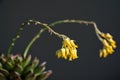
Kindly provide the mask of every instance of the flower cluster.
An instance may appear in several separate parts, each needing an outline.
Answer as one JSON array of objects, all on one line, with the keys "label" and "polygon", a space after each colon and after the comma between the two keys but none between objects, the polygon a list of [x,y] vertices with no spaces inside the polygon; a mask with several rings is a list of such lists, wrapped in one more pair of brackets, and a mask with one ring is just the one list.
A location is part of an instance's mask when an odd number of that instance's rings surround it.
[{"label": "flower cluster", "polygon": [[114,50],[117,46],[116,47],[116,43],[113,39],[112,35],[111,35],[108,33],[104,34],[106,33],[101,33],[100,35],[102,38],[102,40],[101,40],[103,44],[103,48],[104,49],[100,50],[100,57],[102,57],[106,58],[109,54],[113,54]]},{"label": "flower cluster", "polygon": [[70,38],[66,37],[68,38],[63,39],[62,46],[62,48],[57,51],[56,54],[58,58],[70,59],[68,60],[71,61],[77,58],[78,58],[77,53],[76,47],[77,49],[78,47],[74,42],[74,40],[70,40]]}]

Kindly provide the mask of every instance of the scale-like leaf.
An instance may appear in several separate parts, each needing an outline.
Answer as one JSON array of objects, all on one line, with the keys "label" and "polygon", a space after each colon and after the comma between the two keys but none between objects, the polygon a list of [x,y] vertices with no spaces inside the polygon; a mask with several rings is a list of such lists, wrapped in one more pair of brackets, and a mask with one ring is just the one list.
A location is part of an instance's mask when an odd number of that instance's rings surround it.
[{"label": "scale-like leaf", "polygon": [[36,76],[34,75],[32,71],[31,72],[30,71],[28,75],[26,75],[25,80],[36,80]]},{"label": "scale-like leaf", "polygon": [[43,72],[41,75],[37,76],[36,80],[45,80],[52,74],[52,70],[48,70],[48,71]]},{"label": "scale-like leaf", "polygon": [[22,67],[24,68],[30,63],[31,59],[31,55],[27,56],[24,60],[23,58]]},{"label": "scale-like leaf", "polygon": [[40,67],[36,68],[34,72],[35,76],[39,76],[45,69],[45,67],[39,66]]},{"label": "scale-like leaf", "polygon": [[15,67],[15,71],[21,74],[23,71],[23,69],[21,65],[17,64]]}]

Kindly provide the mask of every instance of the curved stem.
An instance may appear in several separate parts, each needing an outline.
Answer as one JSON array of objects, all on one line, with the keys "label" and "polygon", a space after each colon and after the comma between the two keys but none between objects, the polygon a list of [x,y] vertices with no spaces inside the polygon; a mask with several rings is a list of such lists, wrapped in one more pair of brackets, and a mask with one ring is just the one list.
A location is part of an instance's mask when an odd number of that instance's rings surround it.
[{"label": "curved stem", "polygon": [[24,59],[26,57],[29,50],[32,45],[41,35],[45,30],[46,29],[42,29],[37,33],[38,34],[34,36],[34,37],[30,42],[26,48],[23,54]]},{"label": "curved stem", "polygon": [[85,25],[92,24],[94,26],[97,37],[101,40],[101,37],[98,35],[101,33],[99,29],[97,27],[96,23],[92,21],[78,20],[62,20],[56,21],[48,25],[49,24],[42,23],[38,21],[30,20],[28,22],[24,22],[19,29],[16,35],[13,39],[11,45],[10,43],[10,47],[8,49],[7,55],[9,56],[11,52],[11,50],[12,50],[14,46],[16,41],[20,36],[21,31],[23,30],[26,25],[30,25],[32,23],[36,24],[34,25],[39,25],[44,27],[46,28],[41,29],[29,43],[24,52],[23,56],[26,57],[27,54],[29,50],[32,45],[40,36],[45,30],[49,30],[50,31],[54,34],[61,38],[65,38],[68,37],[62,34],[60,34],[56,32],[52,29],[50,28],[58,24],[69,23],[74,23],[87,24]]},{"label": "curved stem", "polygon": [[40,21],[30,21],[36,24],[34,25],[39,25],[44,27],[57,36],[61,38],[66,37],[66,36],[55,31],[47,24],[39,22]]},{"label": "curved stem", "polygon": [[[14,38],[13,38],[11,43],[8,49],[7,56],[9,56],[11,52],[11,51],[15,45],[16,40],[19,38],[22,31],[25,27],[26,26],[32,24],[30,23],[35,23],[37,21],[30,20],[29,21],[23,22],[18,31]],[[36,36],[38,36],[37,34],[34,38],[36,39],[32,40],[28,46],[25,51],[25,54],[24,57],[28,51],[26,50],[30,50],[29,49],[32,44],[37,38]],[[41,34],[42,32],[41,33],[42,30],[38,33]],[[41,24],[43,24],[42,22]]]},{"label": "curved stem", "polygon": [[96,34],[100,41],[103,39],[98,35],[102,32],[97,28],[97,27],[96,23],[92,21],[79,20],[58,20],[60,21],[56,21],[48,25],[51,27],[52,27],[59,24],[68,23],[76,23],[88,25],[88,24],[92,24],[95,30]]},{"label": "curved stem", "polygon": [[21,37],[20,36],[20,35],[22,31],[27,24],[27,22],[26,22],[22,23],[22,24],[19,29],[17,33],[13,39],[12,38],[12,43],[10,45],[8,49],[7,56],[9,56],[11,52],[11,51],[15,45],[16,40]]},{"label": "curved stem", "polygon": [[65,36],[56,32],[52,29],[46,24],[38,21],[30,20],[27,22],[22,23],[22,24],[18,31],[16,35],[12,40],[12,42],[9,47],[8,49],[7,56],[9,56],[11,52],[11,51],[13,48],[17,39],[20,37],[20,34],[26,25],[30,25],[32,23],[36,24],[34,25],[39,25],[45,27],[45,28],[40,30],[35,36],[29,43],[24,52],[23,56],[26,57],[27,54],[29,50],[32,45],[40,36],[44,31],[48,29],[49,30],[56,35],[60,37],[64,37]]},{"label": "curved stem", "polygon": [[32,45],[41,35],[44,31],[48,29],[49,31],[61,38],[63,38],[68,37],[62,34],[60,34],[56,32],[47,25],[47,24],[39,22],[40,21],[35,21],[31,20],[30,22],[35,24],[36,25],[40,25],[41,27],[41,25],[45,27],[46,28],[41,29],[33,38],[29,43],[27,47],[26,46],[25,50],[23,54],[24,59],[25,58],[29,50]]}]

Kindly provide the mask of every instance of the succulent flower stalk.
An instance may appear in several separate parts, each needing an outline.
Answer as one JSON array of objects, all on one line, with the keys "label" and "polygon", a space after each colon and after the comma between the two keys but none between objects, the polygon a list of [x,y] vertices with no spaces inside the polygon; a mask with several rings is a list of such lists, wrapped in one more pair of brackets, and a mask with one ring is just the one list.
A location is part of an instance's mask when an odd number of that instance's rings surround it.
[{"label": "succulent flower stalk", "polygon": [[[31,60],[32,56],[27,54],[32,45],[37,39],[41,37],[42,33],[46,31],[47,30],[51,33],[57,36],[63,40],[61,49],[57,50],[56,53],[57,58],[62,58],[66,60],[72,61],[78,58],[77,50],[78,46],[79,45],[76,45],[74,40],[71,39],[67,36],[63,34],[61,34],[53,30],[52,27],[54,27],[59,24],[68,23],[76,23],[88,25],[88,24],[93,25],[96,34],[98,38],[102,43],[103,45],[103,49],[100,50],[100,52],[99,56],[102,57],[106,58],[106,57],[114,52],[116,47],[117,47],[116,42],[117,41],[113,40],[113,36],[108,33],[104,33],[99,30],[95,22],[91,21],[79,20],[62,20],[56,21],[50,24],[43,23],[39,21],[31,20],[30,20],[23,23],[22,24],[19,29],[17,33],[14,38],[13,38],[11,43],[8,49],[7,54],[1,54],[0,57],[0,80],[44,80],[48,78],[52,73],[52,71],[51,70],[45,71],[46,67],[45,68],[46,62],[43,62],[43,63],[39,65],[39,59],[37,58],[33,58],[35,59]],[[30,25],[32,24],[42,26],[42,27],[36,35],[34,36],[25,49],[23,54],[19,54],[13,55],[11,53],[12,50],[15,45],[16,40],[21,37],[20,36],[21,32],[23,31],[26,26],[26,25]]]}]

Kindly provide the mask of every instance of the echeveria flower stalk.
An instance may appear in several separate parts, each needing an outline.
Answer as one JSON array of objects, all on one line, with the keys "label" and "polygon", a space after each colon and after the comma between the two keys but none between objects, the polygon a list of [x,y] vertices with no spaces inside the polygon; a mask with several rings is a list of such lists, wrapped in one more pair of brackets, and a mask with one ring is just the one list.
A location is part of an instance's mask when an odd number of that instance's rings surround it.
[{"label": "echeveria flower stalk", "polygon": [[[39,64],[39,60],[38,58],[34,58],[32,61],[31,58],[33,56],[29,55],[28,56],[28,52],[33,43],[42,35],[42,33],[46,31],[47,29],[51,33],[57,36],[63,40],[61,46],[62,46],[58,51],[57,49],[56,54],[57,58],[62,58],[66,60],[72,61],[78,58],[77,50],[78,46],[78,45],[75,44],[75,40],[74,40],[67,36],[63,34],[61,34],[53,30],[52,27],[54,27],[59,24],[68,23],[76,23],[90,25],[88,24],[93,25],[96,34],[98,38],[102,43],[103,45],[103,49],[100,50],[100,57],[102,57],[106,58],[106,57],[114,52],[116,47],[116,42],[117,41],[113,40],[113,36],[108,33],[104,33],[99,30],[95,22],[91,21],[79,20],[62,20],[56,21],[52,23],[48,24],[33,20],[30,20],[23,23],[22,24],[19,29],[17,33],[14,38],[13,38],[11,43],[8,49],[7,55],[3,54],[0,55],[0,80],[43,80],[47,79],[52,72],[51,70],[45,71],[45,66],[46,62],[43,62],[40,66]],[[16,40],[21,37],[20,36],[20,35],[26,25],[32,25],[30,24],[39,25],[37,26],[42,26],[42,28],[40,28],[39,32],[34,36],[25,49],[23,54],[19,54],[13,55],[11,53],[12,50],[15,45]]]}]

